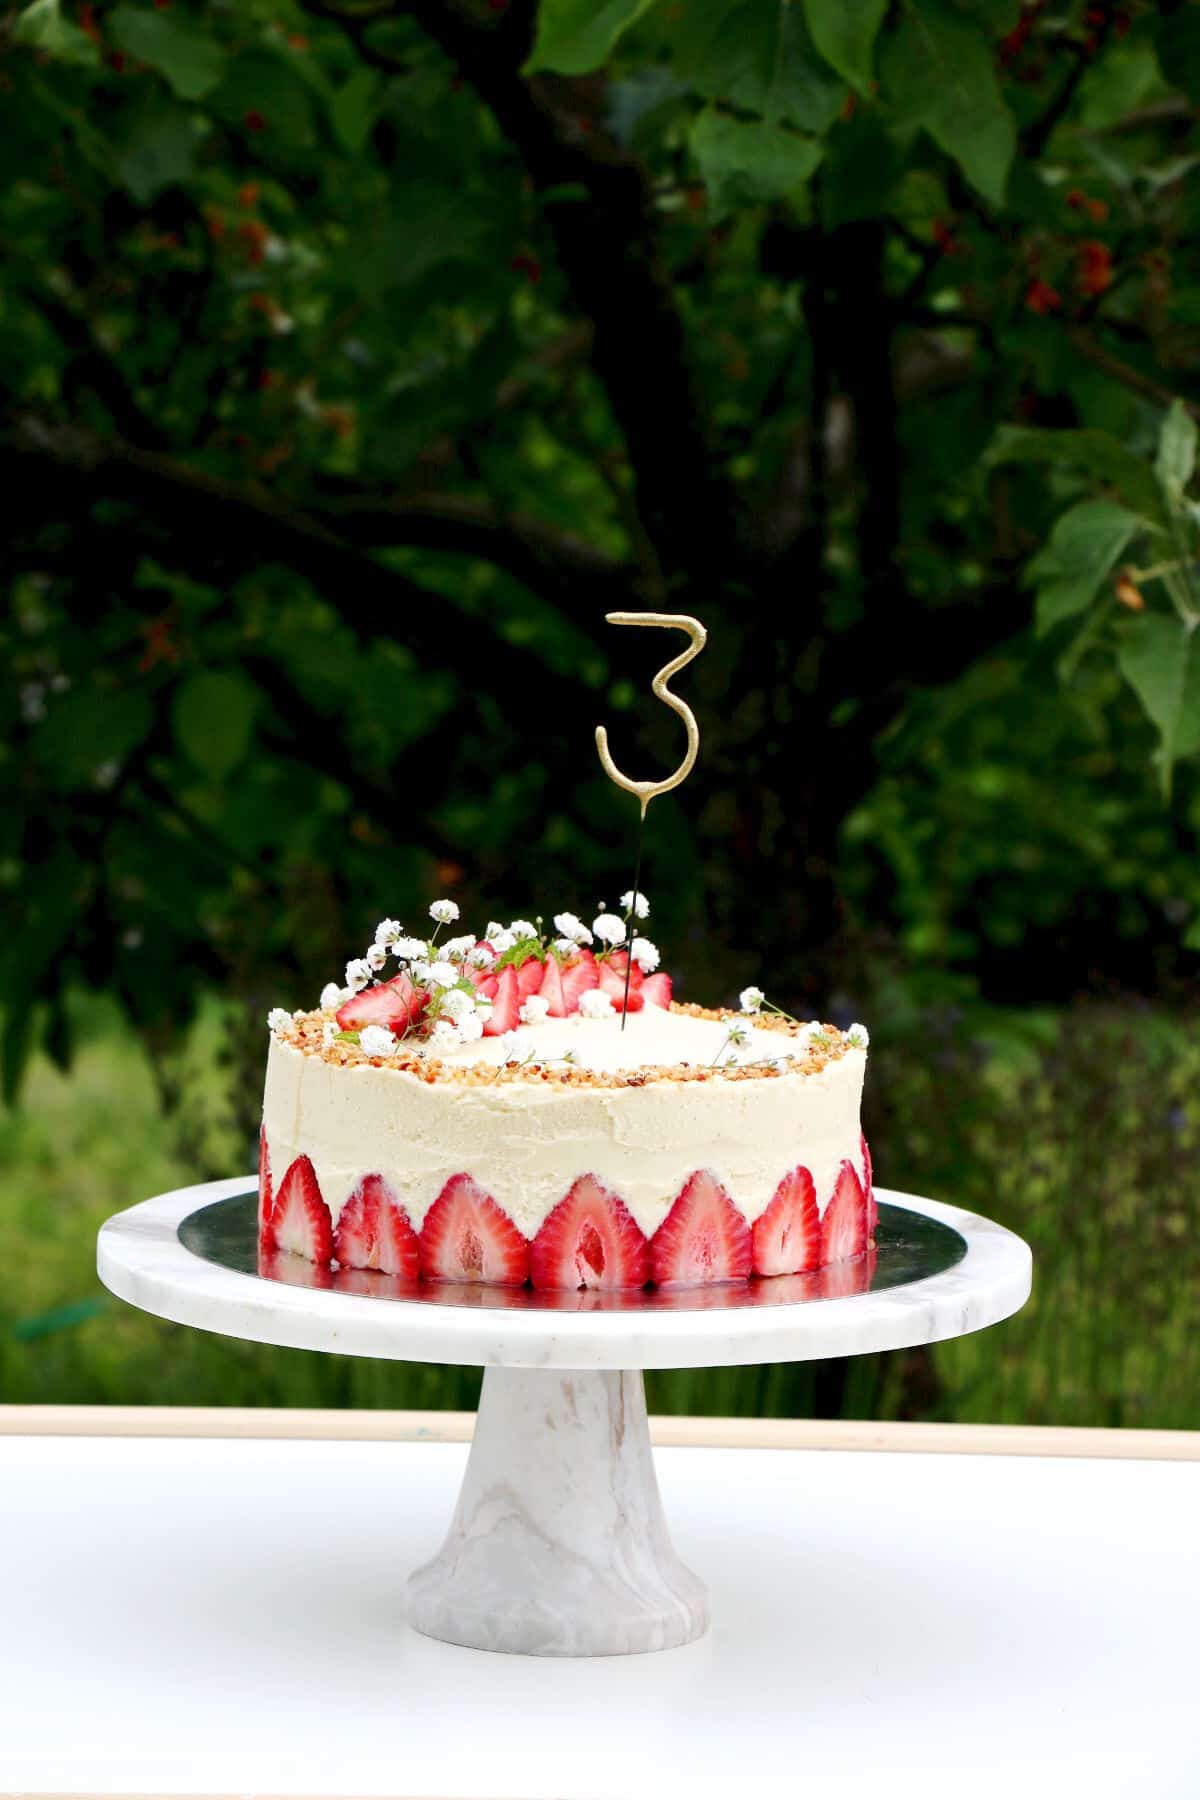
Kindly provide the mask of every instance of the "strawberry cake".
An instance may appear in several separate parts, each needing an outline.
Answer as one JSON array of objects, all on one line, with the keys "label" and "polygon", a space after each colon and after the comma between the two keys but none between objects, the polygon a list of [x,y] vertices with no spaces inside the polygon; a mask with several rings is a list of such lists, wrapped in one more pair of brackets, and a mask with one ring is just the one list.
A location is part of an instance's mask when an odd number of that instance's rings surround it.
[{"label": "strawberry cake", "polygon": [[590,928],[571,912],[556,915],[554,935],[528,919],[438,941],[459,914],[451,900],[433,904],[434,933],[417,938],[385,919],[365,956],[347,965],[345,985],[327,988],[316,1011],[272,1012],[260,1151],[259,1242],[263,1259],[290,1252],[327,1267],[375,1270],[412,1282],[450,1280],[554,1290],[727,1283],[807,1271],[865,1256],[872,1244],[875,1216],[869,1153],[859,1125],[867,1033],[793,1020],[753,987],[743,992],[739,1011],[677,1004],[655,946],[637,930],[649,909],[643,895],[627,894],[620,914],[601,910]]}]

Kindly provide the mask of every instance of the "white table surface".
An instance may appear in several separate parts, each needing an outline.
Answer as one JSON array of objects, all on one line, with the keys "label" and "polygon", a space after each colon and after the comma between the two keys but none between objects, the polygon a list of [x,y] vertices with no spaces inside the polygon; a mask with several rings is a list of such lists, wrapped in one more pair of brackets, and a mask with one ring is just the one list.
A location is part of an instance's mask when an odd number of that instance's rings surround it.
[{"label": "white table surface", "polygon": [[715,1628],[698,1644],[655,1655],[567,1662],[495,1656],[420,1638],[404,1625],[403,1578],[439,1546],[462,1474],[467,1447],[453,1443],[54,1437],[0,1435],[0,1790],[30,1792],[457,1796],[581,1800],[797,1795],[899,1797],[1051,1795],[1189,1800],[1200,1792],[1194,1719],[1200,1570],[1200,1462],[764,1449],[660,1448],[656,1459],[675,1546],[711,1587]]}]

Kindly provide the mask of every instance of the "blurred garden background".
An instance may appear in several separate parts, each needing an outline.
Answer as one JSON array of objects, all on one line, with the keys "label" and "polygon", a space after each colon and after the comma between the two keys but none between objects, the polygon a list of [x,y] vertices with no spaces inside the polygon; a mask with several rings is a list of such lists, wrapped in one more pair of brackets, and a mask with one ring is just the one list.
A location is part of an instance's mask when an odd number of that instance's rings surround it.
[{"label": "blurred garden background", "polygon": [[680,997],[725,1002],[752,979],[787,1007],[872,1028],[867,1124],[880,1181],[984,1210],[1033,1242],[1037,1287],[1022,1316],[974,1340],[851,1363],[654,1376],[656,1408],[1200,1427],[1200,859],[1200,590],[1193,474],[1200,395],[1200,5],[1092,0],[317,0],[212,6],[35,0],[0,16],[0,453],[6,502],[0,956],[4,1109],[0,1116],[0,1401],[467,1405],[472,1372],[377,1365],[241,1344],[166,1325],[107,1299],[94,1277],[94,1232],[109,1212],[169,1186],[252,1168],[269,1006],[310,1004],[385,914],[413,921],[444,891],[479,918],[588,909],[628,885],[635,806],[601,776],[591,730],[607,721],[618,763],[646,776],[676,766],[679,725],[648,693],[664,640],[604,625],[613,608],[696,612],[710,647],[679,681],[702,725],[695,775],[651,810],[644,884]]}]

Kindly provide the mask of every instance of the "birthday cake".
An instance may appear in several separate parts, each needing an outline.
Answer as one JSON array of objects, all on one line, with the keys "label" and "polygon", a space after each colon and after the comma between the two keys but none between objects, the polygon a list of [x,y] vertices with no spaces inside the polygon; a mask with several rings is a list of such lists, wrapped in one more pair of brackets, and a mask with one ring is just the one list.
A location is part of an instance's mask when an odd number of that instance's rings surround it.
[{"label": "birthday cake", "polygon": [[403,1282],[454,1281],[553,1290],[665,1287],[791,1275],[862,1260],[873,1243],[875,1213],[869,1153],[859,1123],[868,1034],[790,1018],[755,987],[743,990],[738,1010],[678,1004],[656,947],[641,931],[649,905],[631,891],[620,914],[601,911],[589,927],[571,912],[555,915],[553,933],[529,919],[441,938],[459,917],[453,901],[434,902],[434,931],[416,937],[384,919],[365,955],[347,964],[344,985],[327,987],[315,1011],[273,1011],[260,1147],[259,1242],[261,1262],[293,1254],[331,1270],[374,1270]]}]

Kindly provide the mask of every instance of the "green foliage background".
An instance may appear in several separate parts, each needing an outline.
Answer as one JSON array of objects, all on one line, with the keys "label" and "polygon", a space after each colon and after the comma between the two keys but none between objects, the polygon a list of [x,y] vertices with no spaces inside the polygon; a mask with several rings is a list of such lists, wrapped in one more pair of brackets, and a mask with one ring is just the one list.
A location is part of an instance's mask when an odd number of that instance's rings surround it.
[{"label": "green foliage background", "polygon": [[[811,1370],[675,1384],[676,1403],[1195,1424],[1196,1162],[1194,983],[1200,928],[1195,433],[1200,286],[1195,109],[1200,100],[1200,5],[996,0],[441,0],[225,7],[35,0],[0,23],[0,382],[6,588],[0,974],[6,1095],[5,1229],[30,1257],[0,1353],[5,1398],[367,1398],[368,1372],[191,1339],[91,1305],[90,1234],[102,1213],[172,1178],[247,1162],[267,1005],[307,1003],[385,913],[414,919],[437,890],[481,917],[588,907],[627,883],[631,809],[596,768],[590,728],[606,718],[622,766],[673,767],[676,725],[647,699],[657,642],[603,625],[614,607],[696,611],[711,645],[685,678],[704,733],[696,775],[654,810],[646,881],[666,962],[690,996],[719,1000],[756,978],[784,1003],[873,1024],[872,1128],[883,1179],[974,1202],[1034,1237],[1045,1289],[1025,1321],[930,1357],[841,1368],[818,1393]],[[128,1111],[139,1136],[113,1142],[111,1118]]]}]

